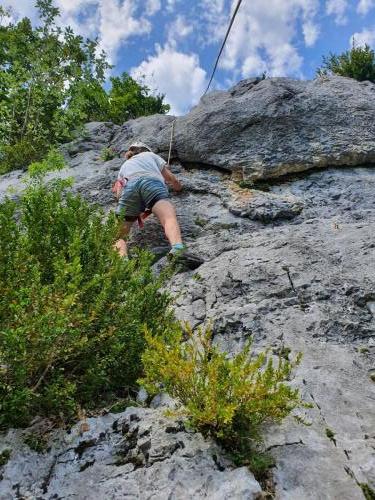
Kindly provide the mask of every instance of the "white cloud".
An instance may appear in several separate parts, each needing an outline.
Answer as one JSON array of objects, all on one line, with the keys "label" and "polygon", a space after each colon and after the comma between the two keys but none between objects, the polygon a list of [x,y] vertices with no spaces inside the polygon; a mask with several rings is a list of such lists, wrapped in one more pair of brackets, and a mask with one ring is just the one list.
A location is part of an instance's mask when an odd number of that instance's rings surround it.
[{"label": "white cloud", "polygon": [[369,29],[365,28],[360,32],[354,33],[351,37],[349,42],[351,48],[353,45],[353,40],[356,47],[357,46],[363,46],[367,44],[371,47],[375,47],[375,25],[373,29]]},{"label": "white cloud", "polygon": [[318,38],[320,33],[320,29],[319,28],[316,24],[311,21],[307,20],[303,25],[302,28],[305,42],[306,46],[310,47],[314,45]]},{"label": "white cloud", "polygon": [[149,57],[137,67],[131,70],[131,74],[134,78],[143,79],[148,86],[155,91],[162,93],[166,95],[166,100],[171,106],[171,112],[175,114],[182,114],[188,110],[191,106],[197,103],[205,89],[206,81],[206,72],[200,67],[198,55],[194,54],[187,54],[179,52],[170,46],[161,47],[157,44],[156,49],[156,55]]},{"label": "white cloud", "polygon": [[125,0],[122,2],[119,0],[101,0],[99,4],[99,10],[100,16],[99,29],[100,47],[108,54],[109,58],[112,62],[115,60],[117,52],[123,42],[132,36],[146,34],[150,32],[152,27],[150,22],[142,16],[139,20],[135,17],[136,3],[132,0]]},{"label": "white cloud", "polygon": [[14,14],[15,19],[26,16],[33,20],[36,19],[37,15],[33,2],[30,2],[30,0],[4,0],[2,3],[4,7],[11,7]]},{"label": "white cloud", "polygon": [[[263,0],[253,0],[242,4],[232,29],[220,66],[225,69],[233,71],[239,67],[242,77],[258,75],[265,71],[271,76],[282,76],[287,75],[302,76],[301,69],[303,60],[294,44],[300,25],[306,46],[313,46],[319,34],[319,28],[316,24],[315,20],[319,7],[319,0],[269,0],[266,8]],[[232,11],[237,2],[232,0]]]},{"label": "white cloud", "polygon": [[178,5],[179,0],[167,0],[166,3],[166,7],[168,12],[172,12],[176,9],[177,3]]},{"label": "white cloud", "polygon": [[222,40],[225,34],[228,24],[228,18],[229,12],[227,12],[225,0],[199,0],[198,4],[199,14],[200,19],[196,19],[196,23],[199,28],[200,36],[204,44],[212,44]]},{"label": "white cloud", "polygon": [[55,0],[55,3],[62,13],[63,14],[68,14],[79,11],[84,7],[91,4],[98,4],[97,0]]},{"label": "white cloud", "polygon": [[186,20],[183,15],[178,15],[171,25],[168,28],[167,39],[168,37],[168,44],[175,47],[179,41],[185,38],[191,34],[193,30],[193,25]]},{"label": "white cloud", "polygon": [[269,68],[268,68],[267,64],[259,55],[255,54],[251,55],[249,55],[244,61],[242,67],[242,72],[245,74],[250,75],[259,74],[265,72],[267,72]]},{"label": "white cloud", "polygon": [[[81,34],[85,37],[98,37],[100,41],[100,49],[106,50],[109,60],[113,63],[116,59],[118,50],[125,41],[132,37],[150,33],[152,26],[146,16],[154,15],[161,7],[161,0],[147,0],[142,12],[138,14],[137,10],[142,2],[138,0],[55,0],[55,4],[60,10],[61,14],[60,25],[71,25],[74,31]],[[27,16],[36,21],[37,12],[32,1],[28,0],[5,0],[5,6],[11,6],[22,16]]]},{"label": "white cloud", "polygon": [[146,5],[146,13],[148,16],[152,16],[156,14],[161,8],[161,1],[159,0],[147,0]]},{"label": "white cloud", "polygon": [[366,15],[371,9],[375,7],[375,0],[359,0],[359,2],[357,6],[357,12],[361,14]]},{"label": "white cloud", "polygon": [[328,15],[333,15],[335,18],[335,23],[339,25],[343,25],[347,23],[348,20],[346,16],[346,12],[348,7],[348,3],[347,0],[326,0],[326,11]]}]

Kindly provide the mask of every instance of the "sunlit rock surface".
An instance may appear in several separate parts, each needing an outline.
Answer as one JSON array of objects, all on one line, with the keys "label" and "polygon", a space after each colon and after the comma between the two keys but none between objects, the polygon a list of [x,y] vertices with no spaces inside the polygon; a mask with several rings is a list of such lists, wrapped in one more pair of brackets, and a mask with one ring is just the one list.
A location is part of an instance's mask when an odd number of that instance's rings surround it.
[{"label": "sunlit rock surface", "polygon": [[[304,357],[292,383],[299,387],[305,400],[314,406],[301,413],[310,426],[298,425],[291,417],[280,426],[264,430],[265,444],[277,462],[272,471],[276,498],[288,500],[323,499],[351,500],[364,498],[363,488],[375,488],[375,189],[375,85],[342,78],[326,78],[308,82],[278,79],[244,81],[229,91],[210,94],[188,116],[177,118],[173,169],[184,185],[184,192],[173,196],[186,244],[206,261],[198,270],[176,275],[167,286],[175,296],[175,313],[195,327],[211,323],[216,343],[229,352],[235,352],[251,337],[256,350],[268,347],[291,356],[300,351]],[[256,498],[260,490],[252,475],[243,468],[236,470],[227,462],[222,467],[212,456],[223,456],[201,437],[181,429],[166,433],[167,422],[158,409],[129,410],[121,417],[110,415],[90,420],[90,433],[79,437],[74,429],[70,438],[56,433],[56,442],[46,455],[29,454],[19,443],[19,431],[14,431],[0,441],[0,450],[9,448],[15,451],[1,471],[0,498],[94,498],[123,498],[126,491],[130,498]],[[75,191],[108,210],[116,207],[109,189],[123,160],[118,158],[105,162],[100,159],[103,148],[125,149],[134,138],[142,139],[166,157],[173,117],[157,116],[130,121],[120,127],[109,124],[89,123],[84,138],[63,147],[70,166],[58,175],[75,177]],[[149,247],[160,259],[169,249],[158,222],[150,217],[143,231],[135,228],[131,244]],[[13,172],[0,178],[0,198],[11,185],[17,187],[8,194],[14,198],[22,187],[22,172]],[[127,420],[133,411],[136,416],[129,429],[113,422]],[[79,440],[90,441],[92,432],[96,435],[79,456]],[[117,449],[119,445],[123,463],[115,464]],[[249,185],[250,179],[263,179],[262,184]]]}]

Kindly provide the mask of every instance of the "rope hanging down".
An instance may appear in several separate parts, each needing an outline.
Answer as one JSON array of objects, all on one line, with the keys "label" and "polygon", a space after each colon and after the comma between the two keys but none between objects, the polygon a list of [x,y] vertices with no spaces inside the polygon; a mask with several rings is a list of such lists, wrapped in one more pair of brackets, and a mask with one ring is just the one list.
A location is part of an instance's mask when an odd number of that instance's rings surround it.
[{"label": "rope hanging down", "polygon": [[233,14],[228,28],[223,42],[219,53],[215,63],[213,71],[208,85],[207,88],[204,93],[203,96],[207,93],[213,80],[218,64],[220,58],[231,30],[233,24],[239,9],[242,2],[242,0],[239,0]]},{"label": "rope hanging down", "polygon": [[169,151],[168,158],[167,166],[169,167],[170,166],[170,162],[171,158],[172,148],[174,136],[174,131],[175,127],[176,119],[174,119],[172,125],[172,127],[170,139]]},{"label": "rope hanging down", "polygon": [[[208,91],[213,80],[218,64],[220,58],[231,30],[233,24],[242,2],[242,0],[238,0],[238,2],[234,11],[229,25],[224,39],[219,53],[216,60],[212,73],[209,83],[203,95],[204,96]],[[172,148],[174,137],[176,118],[175,118],[172,124],[172,128],[171,132],[169,149],[168,160],[167,164],[169,167],[171,158]]]}]

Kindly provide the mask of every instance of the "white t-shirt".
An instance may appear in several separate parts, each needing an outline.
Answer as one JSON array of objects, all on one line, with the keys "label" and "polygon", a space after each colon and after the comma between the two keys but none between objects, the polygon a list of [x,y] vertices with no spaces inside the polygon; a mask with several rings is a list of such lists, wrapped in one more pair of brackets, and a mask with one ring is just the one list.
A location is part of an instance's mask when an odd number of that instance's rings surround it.
[{"label": "white t-shirt", "polygon": [[136,177],[150,177],[160,179],[164,184],[165,182],[161,172],[166,165],[166,162],[158,155],[152,152],[142,152],[125,161],[122,165],[119,172],[118,177],[119,180],[135,178]]}]

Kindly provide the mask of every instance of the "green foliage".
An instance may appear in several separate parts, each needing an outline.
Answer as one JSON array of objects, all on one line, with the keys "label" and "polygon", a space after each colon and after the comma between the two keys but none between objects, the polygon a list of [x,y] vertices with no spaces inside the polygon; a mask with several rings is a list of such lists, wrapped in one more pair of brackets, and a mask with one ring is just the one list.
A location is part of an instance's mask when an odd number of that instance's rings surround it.
[{"label": "green foliage", "polygon": [[184,333],[181,327],[164,337],[156,336],[150,332],[146,333],[147,348],[142,356],[145,374],[140,382],[151,393],[159,392],[161,387],[182,404],[181,413],[188,417],[193,427],[216,438],[243,463],[248,455],[253,443],[260,440],[261,425],[267,422],[279,422],[296,408],[303,405],[297,389],[293,389],[286,383],[294,366],[299,363],[300,355],[292,363],[280,356],[276,366],[267,352],[251,357],[250,353],[251,345],[247,344],[245,348],[231,359],[212,344],[212,334],[210,330],[205,331],[201,330],[195,336],[189,328]]},{"label": "green foliage", "polygon": [[55,149],[51,149],[43,160],[39,162],[34,162],[29,165],[28,169],[28,173],[31,178],[37,178],[41,180],[46,173],[63,169],[65,166],[65,161],[63,157],[59,151]]},{"label": "green foliage", "polygon": [[194,223],[199,226],[202,227],[204,227],[208,223],[207,219],[202,218],[198,216],[194,219]]},{"label": "green foliage", "polygon": [[366,483],[359,483],[360,488],[361,488],[363,493],[366,500],[375,500],[375,493],[374,489],[372,489],[370,485]]},{"label": "green foliage", "polygon": [[251,181],[242,180],[238,182],[239,187],[243,189],[253,189],[254,187],[254,183],[255,182]]},{"label": "green foliage", "polygon": [[164,113],[170,108],[163,103],[164,95],[153,96],[147,87],[137,82],[125,73],[118,77],[111,78],[112,86],[108,93],[103,87],[106,72],[110,67],[103,52],[98,55],[98,41],[85,39],[75,34],[70,27],[61,27],[59,21],[59,9],[53,6],[53,0],[38,0],[35,5],[39,12],[40,26],[34,27],[26,17],[15,24],[4,8],[0,9],[1,22],[0,30],[0,174],[16,168],[25,168],[31,162],[41,160],[52,146],[71,139],[74,131],[86,122],[96,120],[122,122],[130,118],[156,113]]},{"label": "green foliage", "polygon": [[336,447],[336,443],[335,434],[333,430],[329,428],[326,428],[325,431],[327,438],[331,440]]},{"label": "green foliage", "polygon": [[192,277],[193,280],[197,282],[199,282],[203,280],[202,276],[197,272],[198,273],[194,273]]},{"label": "green foliage", "polygon": [[115,152],[110,148],[103,148],[102,152],[101,150],[100,159],[103,161],[108,161],[114,159],[116,156]]},{"label": "green foliage", "polygon": [[238,465],[248,465],[251,470],[254,474],[257,480],[263,479],[264,473],[276,465],[275,460],[269,453],[259,452],[252,452],[250,457],[246,448],[246,457],[240,457],[240,461],[236,460]]},{"label": "green foliage", "polygon": [[0,467],[5,465],[8,461],[11,455],[11,451],[10,449],[6,449],[1,452],[0,453]]},{"label": "green foliage", "polygon": [[104,217],[104,213],[65,189],[69,182],[60,180],[44,183],[39,173],[45,169],[43,165],[33,165],[32,171],[37,172],[18,204],[8,199],[0,207],[0,427],[24,425],[35,415],[70,419],[76,415],[80,407],[89,408],[108,403],[127,394],[141,374],[141,354],[144,348],[144,324],[153,335],[160,335],[173,325],[168,295],[159,291],[161,282],[154,277],[150,267],[152,255],[140,251],[131,261],[122,260],[111,247],[117,236],[118,223],[114,215]]},{"label": "green foliage", "polygon": [[119,77],[110,77],[111,88],[108,94],[108,102],[109,100],[108,112],[105,119],[109,120],[117,124],[121,124],[127,120],[136,118],[140,116],[146,116],[159,113],[164,114],[170,110],[170,106],[163,103],[164,95],[158,95],[154,96],[150,93],[150,89],[146,86],[136,81],[125,72]]},{"label": "green foliage", "polygon": [[27,433],[24,437],[23,441],[30,449],[38,453],[43,453],[47,451],[48,445],[48,439],[44,435],[36,433]]},{"label": "green foliage", "polygon": [[363,81],[367,80],[375,83],[375,52],[367,44],[363,47],[356,47],[354,43],[353,46],[350,50],[339,55],[331,54],[327,57],[323,57],[323,66],[317,70],[318,75],[336,74],[337,75],[353,78],[359,81]]}]

